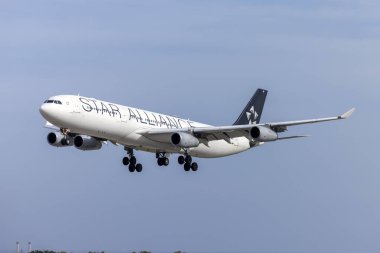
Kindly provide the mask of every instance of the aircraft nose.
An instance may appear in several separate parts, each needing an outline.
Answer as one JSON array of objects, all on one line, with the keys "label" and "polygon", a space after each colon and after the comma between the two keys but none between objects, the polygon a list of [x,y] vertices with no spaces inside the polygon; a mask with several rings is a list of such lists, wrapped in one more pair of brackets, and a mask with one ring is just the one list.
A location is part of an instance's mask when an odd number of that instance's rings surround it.
[{"label": "aircraft nose", "polygon": [[44,104],[41,105],[39,109],[41,115],[46,119],[46,117],[49,117],[50,112],[51,114],[51,109],[49,104],[44,103]]}]

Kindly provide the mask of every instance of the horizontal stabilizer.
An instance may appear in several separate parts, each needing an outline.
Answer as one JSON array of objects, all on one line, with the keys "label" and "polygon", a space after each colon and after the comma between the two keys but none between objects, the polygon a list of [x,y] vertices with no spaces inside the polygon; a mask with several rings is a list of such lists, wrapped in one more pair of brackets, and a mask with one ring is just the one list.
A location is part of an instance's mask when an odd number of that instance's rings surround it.
[{"label": "horizontal stabilizer", "polygon": [[276,140],[284,140],[298,138],[310,137],[310,135],[300,135],[296,136],[290,136],[280,137]]}]

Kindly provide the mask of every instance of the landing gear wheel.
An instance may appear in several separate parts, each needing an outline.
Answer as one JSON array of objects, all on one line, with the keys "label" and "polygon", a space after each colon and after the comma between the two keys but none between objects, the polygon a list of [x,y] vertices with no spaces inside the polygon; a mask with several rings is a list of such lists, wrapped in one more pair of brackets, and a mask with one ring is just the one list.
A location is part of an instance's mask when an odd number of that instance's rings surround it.
[{"label": "landing gear wheel", "polygon": [[184,155],[183,157],[182,155],[178,157],[178,163],[181,165],[185,163],[185,160]]},{"label": "landing gear wheel", "polygon": [[128,168],[130,172],[134,172],[137,171],[137,172],[141,172],[143,168],[142,164],[138,163],[137,164],[137,160],[133,153],[133,149],[128,147],[124,147],[124,148],[127,152],[127,156],[125,156],[122,160],[122,161],[125,166],[129,166]]},{"label": "landing gear wheel", "polygon": [[126,166],[129,165],[130,161],[131,160],[127,157],[124,157],[122,161],[124,163],[122,164]]},{"label": "landing gear wheel", "polygon": [[130,164],[136,165],[137,161],[136,157],[135,156],[131,156],[130,160]]},{"label": "landing gear wheel", "polygon": [[189,164],[191,164],[192,160],[192,157],[188,155],[185,157],[185,162]]},{"label": "landing gear wheel", "polygon": [[198,164],[195,162],[194,161],[191,165],[191,168],[194,172],[198,170]]},{"label": "landing gear wheel", "polygon": [[137,172],[141,172],[143,168],[141,164],[139,163],[137,164],[136,164],[135,168]]},{"label": "landing gear wheel", "polygon": [[131,163],[129,166],[129,170],[130,172],[134,172],[136,168],[134,164]]},{"label": "landing gear wheel", "polygon": [[66,146],[70,145],[70,143],[69,139],[65,138],[61,140],[61,144],[64,146]]},{"label": "landing gear wheel", "polygon": [[169,164],[169,158],[165,157],[161,157],[157,159],[157,164],[160,166],[168,166]]},{"label": "landing gear wheel", "polygon": [[191,166],[190,165],[189,163],[185,163],[184,165],[184,169],[185,171],[189,171]]}]

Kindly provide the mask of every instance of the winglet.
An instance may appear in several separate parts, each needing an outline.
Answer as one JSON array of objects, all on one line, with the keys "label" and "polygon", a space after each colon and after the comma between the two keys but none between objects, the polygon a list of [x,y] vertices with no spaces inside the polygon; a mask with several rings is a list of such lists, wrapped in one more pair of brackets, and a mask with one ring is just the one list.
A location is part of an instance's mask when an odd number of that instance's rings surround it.
[{"label": "winglet", "polygon": [[353,108],[348,111],[344,113],[337,118],[341,119],[346,119],[350,117],[353,113],[355,110],[355,108]]}]

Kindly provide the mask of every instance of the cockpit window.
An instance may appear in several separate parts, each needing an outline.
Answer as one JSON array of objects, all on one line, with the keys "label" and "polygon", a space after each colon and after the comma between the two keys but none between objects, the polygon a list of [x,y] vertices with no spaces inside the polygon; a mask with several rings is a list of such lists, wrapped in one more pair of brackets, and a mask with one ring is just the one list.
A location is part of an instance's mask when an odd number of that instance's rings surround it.
[{"label": "cockpit window", "polygon": [[45,103],[52,103],[57,104],[61,104],[63,103],[59,100],[45,100],[44,104]]}]

